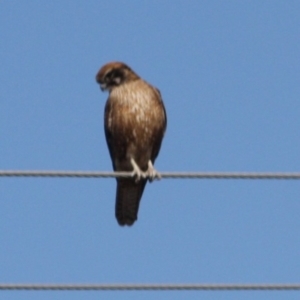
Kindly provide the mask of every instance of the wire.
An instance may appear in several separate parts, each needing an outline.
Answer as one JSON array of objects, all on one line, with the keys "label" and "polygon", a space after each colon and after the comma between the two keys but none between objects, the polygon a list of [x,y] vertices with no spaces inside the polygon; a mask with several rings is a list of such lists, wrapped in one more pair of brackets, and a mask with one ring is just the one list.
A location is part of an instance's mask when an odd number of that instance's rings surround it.
[{"label": "wire", "polygon": [[189,291],[193,290],[194,291],[199,290],[206,291],[204,290],[217,291],[225,290],[246,291],[250,290],[257,291],[257,290],[264,291],[280,290],[281,291],[300,290],[300,284],[0,284],[0,290],[47,290],[72,291],[76,290],[89,291],[95,290],[110,291],[125,291],[123,290],[132,291],[172,291],[176,290]]},{"label": "wire", "polygon": [[[288,180],[286,179],[300,180],[300,172],[289,173],[291,172],[163,172],[158,174],[160,174],[161,178],[184,179],[283,179]],[[0,177],[65,177],[88,178],[95,178],[132,177],[132,172],[113,172],[91,171],[61,171],[51,170],[47,171],[43,170],[23,170],[25,171],[17,170],[0,170]]]}]

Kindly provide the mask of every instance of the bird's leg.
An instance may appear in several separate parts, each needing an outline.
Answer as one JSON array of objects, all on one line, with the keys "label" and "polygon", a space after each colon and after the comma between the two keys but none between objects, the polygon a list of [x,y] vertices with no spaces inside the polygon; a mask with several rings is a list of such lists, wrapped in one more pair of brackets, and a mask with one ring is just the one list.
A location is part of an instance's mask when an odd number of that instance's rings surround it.
[{"label": "bird's leg", "polygon": [[144,174],[143,173],[133,158],[131,158],[130,161],[133,168],[132,175],[132,177],[136,177],[135,182],[140,182],[138,181],[142,178],[140,177],[144,177]]},{"label": "bird's leg", "polygon": [[159,180],[160,178],[161,180],[161,176],[154,167],[150,159],[148,162],[148,168],[146,172],[144,174],[148,177],[150,182],[151,182],[155,179]]}]

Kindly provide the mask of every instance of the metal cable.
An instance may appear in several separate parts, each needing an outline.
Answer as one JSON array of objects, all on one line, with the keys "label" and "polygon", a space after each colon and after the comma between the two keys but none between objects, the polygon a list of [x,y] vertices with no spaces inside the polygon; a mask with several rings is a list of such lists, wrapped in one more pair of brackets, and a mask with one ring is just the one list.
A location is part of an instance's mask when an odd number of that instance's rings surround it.
[{"label": "metal cable", "polygon": [[0,290],[43,290],[72,291],[76,290],[87,291],[99,290],[106,291],[151,291],[189,291],[204,290],[217,291],[227,290],[236,291],[246,291],[250,290],[257,291],[257,290],[264,291],[268,291],[277,290],[281,291],[300,290],[300,284],[2,284],[0,286]]},{"label": "metal cable", "polygon": [[[186,179],[289,179],[300,180],[300,172],[289,173],[291,172],[161,172],[161,178],[170,178],[177,179],[175,178]],[[91,171],[60,171],[52,170],[54,171],[34,170],[0,170],[0,177],[66,177],[89,178],[100,178],[127,177],[131,177],[133,173],[129,172],[113,172]]]}]

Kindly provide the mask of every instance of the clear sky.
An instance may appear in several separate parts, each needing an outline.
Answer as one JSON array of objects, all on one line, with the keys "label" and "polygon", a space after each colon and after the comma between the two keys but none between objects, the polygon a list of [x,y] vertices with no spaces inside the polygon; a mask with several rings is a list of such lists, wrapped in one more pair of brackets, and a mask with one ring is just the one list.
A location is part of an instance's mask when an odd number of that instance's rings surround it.
[{"label": "clear sky", "polygon": [[[161,171],[300,171],[300,104],[300,1],[295,1],[96,1],[20,1],[12,0],[0,2],[0,169],[43,170],[76,170],[111,171],[112,167],[103,131],[103,110],[108,95],[101,92],[95,81],[95,74],[102,65],[113,60],[124,61],[142,77],[161,90],[168,117],[168,129],[155,167]],[[176,180],[167,179],[147,185],[141,203],[138,221],[130,228],[119,227],[114,217],[115,179],[0,178],[0,282],[5,283],[289,283],[300,282],[300,181]],[[155,299],[299,299],[300,292],[10,292],[0,291],[0,299]]]}]

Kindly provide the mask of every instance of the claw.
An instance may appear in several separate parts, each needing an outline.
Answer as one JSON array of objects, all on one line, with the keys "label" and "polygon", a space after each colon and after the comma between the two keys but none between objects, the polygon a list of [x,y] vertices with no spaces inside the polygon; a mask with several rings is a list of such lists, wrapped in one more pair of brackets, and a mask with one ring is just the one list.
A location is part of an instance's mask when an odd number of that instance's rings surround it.
[{"label": "claw", "polygon": [[151,183],[153,180],[157,180],[161,179],[161,175],[160,174],[154,167],[150,159],[148,162],[148,168],[146,172],[143,172],[139,167],[133,158],[132,157],[130,161],[133,168],[133,170],[131,174],[132,177],[135,177],[135,181],[136,183],[140,181],[141,178],[148,178]]},{"label": "claw", "polygon": [[132,157],[130,161],[133,168],[132,174],[131,172],[132,177],[135,177],[135,181],[136,183],[140,181],[141,177],[144,178],[145,178],[144,172],[142,172],[138,165],[136,163]]},{"label": "claw", "polygon": [[157,180],[161,179],[161,176],[159,172],[158,174],[158,172],[154,167],[150,159],[148,162],[148,168],[146,172],[143,174],[145,174],[147,178],[148,177],[150,182],[151,182],[156,179]]}]

